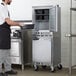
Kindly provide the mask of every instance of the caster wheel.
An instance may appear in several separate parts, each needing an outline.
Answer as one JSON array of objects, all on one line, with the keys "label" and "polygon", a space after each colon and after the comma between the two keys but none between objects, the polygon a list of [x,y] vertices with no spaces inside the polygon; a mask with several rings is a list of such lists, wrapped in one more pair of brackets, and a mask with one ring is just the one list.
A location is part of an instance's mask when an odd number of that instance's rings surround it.
[{"label": "caster wheel", "polygon": [[60,71],[62,69],[62,65],[60,64],[59,63],[57,67]]},{"label": "caster wheel", "polygon": [[41,67],[44,69],[46,69],[46,65],[45,65]]},{"label": "caster wheel", "polygon": [[55,72],[55,68],[53,66],[49,67],[51,68],[51,72]]},{"label": "caster wheel", "polygon": [[38,71],[38,68],[40,68],[36,65],[34,65],[34,70],[37,71]]}]

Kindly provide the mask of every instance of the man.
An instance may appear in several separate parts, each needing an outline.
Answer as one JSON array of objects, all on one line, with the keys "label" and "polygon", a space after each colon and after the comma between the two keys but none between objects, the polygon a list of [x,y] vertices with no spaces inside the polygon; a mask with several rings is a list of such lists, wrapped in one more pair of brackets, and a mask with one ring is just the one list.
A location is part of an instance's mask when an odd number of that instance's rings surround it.
[{"label": "man", "polygon": [[11,48],[10,44],[11,40],[10,37],[11,29],[10,31],[10,26],[20,26],[21,24],[21,23],[13,21],[10,19],[9,14],[7,7],[7,5],[10,5],[12,1],[13,0],[2,0],[2,3],[0,5],[0,76],[3,76],[2,69],[2,63],[4,63],[5,73],[4,72],[5,76],[7,76],[7,74],[17,74],[17,72],[12,70],[11,66],[10,55],[10,48]]}]

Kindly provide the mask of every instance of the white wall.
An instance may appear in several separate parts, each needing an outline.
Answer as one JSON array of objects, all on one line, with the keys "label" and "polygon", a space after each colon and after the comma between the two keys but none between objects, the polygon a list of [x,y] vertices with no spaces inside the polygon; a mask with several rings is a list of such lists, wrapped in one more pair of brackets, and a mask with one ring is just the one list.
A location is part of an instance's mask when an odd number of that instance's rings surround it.
[{"label": "white wall", "polygon": [[[13,20],[30,20],[28,19],[32,20],[32,5],[31,0],[12,0],[12,2],[10,6],[8,4],[8,9],[10,13],[10,18]],[[3,0],[0,0],[0,4],[2,1]]]},{"label": "white wall", "polygon": [[32,13],[31,0],[12,0],[12,2],[10,6],[9,5],[9,9],[11,16],[10,14],[11,18],[11,19],[16,20],[27,20],[31,19],[32,21],[32,15],[29,13]]}]

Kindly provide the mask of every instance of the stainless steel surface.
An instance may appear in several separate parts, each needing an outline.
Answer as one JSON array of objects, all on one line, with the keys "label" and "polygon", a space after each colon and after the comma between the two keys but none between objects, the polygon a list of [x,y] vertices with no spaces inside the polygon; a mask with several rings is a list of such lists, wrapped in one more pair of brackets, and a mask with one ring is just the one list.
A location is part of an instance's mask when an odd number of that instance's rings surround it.
[{"label": "stainless steel surface", "polygon": [[[49,7],[45,6],[39,6],[33,7],[33,17],[32,19],[34,20],[32,20],[35,25],[35,27],[33,31],[33,35],[32,46],[32,56],[33,54],[32,58],[33,57],[32,61],[33,59],[33,63],[35,66],[38,65],[36,66],[41,65],[46,65],[54,68],[55,67],[59,64],[61,64],[61,28],[60,13],[61,15],[60,11],[60,7],[58,5],[56,6],[47,6]],[[44,13],[47,8],[48,12],[49,13]],[[44,18],[45,16],[46,14],[48,17],[49,18]],[[38,16],[40,17],[35,17]]]},{"label": "stainless steel surface", "polygon": [[22,63],[21,60],[21,39],[11,39],[11,60],[12,64],[21,64]]},{"label": "stainless steel surface", "polygon": [[[52,33],[49,33],[51,32],[44,30],[46,31],[42,31],[36,32],[36,37],[33,39],[32,44],[33,42],[32,48],[33,46],[32,50],[33,58],[33,62],[36,63],[38,62],[39,63],[39,62],[44,65],[45,64],[46,65],[50,65],[51,61],[50,57],[51,59],[51,44],[50,40],[51,42]],[[38,38],[38,39],[37,40],[37,38]],[[39,65],[40,64],[38,64],[38,65]]]},{"label": "stainless steel surface", "polygon": [[34,24],[24,24],[26,25],[22,26],[21,27],[22,30],[29,29],[33,29],[34,28]]},{"label": "stainless steel surface", "polygon": [[20,27],[11,27],[11,63],[14,64],[22,64],[21,57],[21,43],[20,32],[19,34]]},{"label": "stainless steel surface", "polygon": [[70,33],[65,36],[68,37],[69,37],[69,76],[72,76],[72,68],[76,67],[72,64],[72,62],[73,58],[72,60],[73,54],[73,37],[76,37],[76,34],[73,34],[73,11],[76,11],[76,9],[73,4],[75,0],[70,0]]},{"label": "stainless steel surface", "polygon": [[[33,12],[32,19],[34,20],[32,20],[35,25],[35,27],[34,27],[36,31],[41,30],[50,30],[52,32],[56,32],[58,30],[58,26],[57,28],[59,19],[58,17],[59,11],[60,9],[58,5],[56,6],[37,6],[39,7],[35,6],[33,8]],[[41,8],[42,8],[42,9],[41,10]]]},{"label": "stainless steel surface", "polygon": [[27,30],[22,30],[22,37],[23,49],[23,56],[24,64],[31,63],[32,61],[32,29],[25,29]]},{"label": "stainless steel surface", "polygon": [[21,64],[22,66],[22,71],[24,69],[24,65],[28,63],[31,63],[32,61],[32,53],[30,52],[32,52],[31,48],[33,47],[31,47],[32,45],[31,41],[32,43],[32,29],[34,28],[34,24],[30,24],[20,27],[16,28],[18,27],[14,27],[10,30],[12,31],[11,36],[11,54],[12,64]]},{"label": "stainless steel surface", "polygon": [[76,35],[72,34],[73,32],[72,28],[73,24],[72,26],[73,20],[73,16],[72,18],[73,12],[71,12],[76,10],[73,8],[73,0],[70,0],[70,34],[71,36],[69,38],[69,51],[70,49],[69,54],[69,76],[72,76],[72,50],[73,52],[72,48],[73,50],[72,44],[73,38],[71,37],[76,37]]}]

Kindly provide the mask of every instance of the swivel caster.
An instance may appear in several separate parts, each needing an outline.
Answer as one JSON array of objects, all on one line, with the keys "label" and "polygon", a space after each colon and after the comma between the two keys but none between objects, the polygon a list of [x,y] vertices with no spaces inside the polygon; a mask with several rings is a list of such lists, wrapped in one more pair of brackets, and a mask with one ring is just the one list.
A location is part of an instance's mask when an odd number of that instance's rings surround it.
[{"label": "swivel caster", "polygon": [[60,71],[62,69],[62,65],[60,64],[59,63],[57,67]]},{"label": "swivel caster", "polygon": [[55,72],[55,67],[51,66],[51,68],[50,66],[51,72]]},{"label": "swivel caster", "polygon": [[34,70],[37,71],[38,71],[39,67],[36,65],[34,65]]}]

